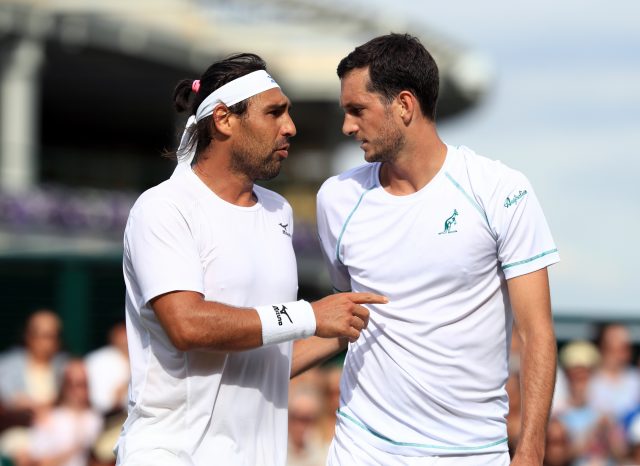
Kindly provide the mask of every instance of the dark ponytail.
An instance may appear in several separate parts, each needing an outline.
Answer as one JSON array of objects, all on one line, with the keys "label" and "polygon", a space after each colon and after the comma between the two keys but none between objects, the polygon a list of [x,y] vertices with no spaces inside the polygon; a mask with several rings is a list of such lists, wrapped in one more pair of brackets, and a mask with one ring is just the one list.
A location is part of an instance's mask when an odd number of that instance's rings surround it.
[{"label": "dark ponytail", "polygon": [[182,79],[176,86],[173,93],[174,107],[179,114],[187,110],[191,110],[191,103],[192,97],[195,93],[193,92],[192,88],[194,81],[193,79]]}]

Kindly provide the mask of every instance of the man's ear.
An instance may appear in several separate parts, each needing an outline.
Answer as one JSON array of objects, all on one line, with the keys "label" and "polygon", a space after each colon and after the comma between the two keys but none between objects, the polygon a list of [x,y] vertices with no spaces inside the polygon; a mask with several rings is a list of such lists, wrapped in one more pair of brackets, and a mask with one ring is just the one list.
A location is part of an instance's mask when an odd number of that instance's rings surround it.
[{"label": "man's ear", "polygon": [[407,124],[414,118],[418,103],[415,96],[411,92],[407,91],[401,91],[396,98],[399,109],[398,108],[399,115],[405,124]]},{"label": "man's ear", "polygon": [[214,135],[216,133],[221,134],[225,136],[230,136],[232,132],[230,118],[233,115],[225,105],[219,105],[214,108],[212,115],[212,123],[214,131]]}]

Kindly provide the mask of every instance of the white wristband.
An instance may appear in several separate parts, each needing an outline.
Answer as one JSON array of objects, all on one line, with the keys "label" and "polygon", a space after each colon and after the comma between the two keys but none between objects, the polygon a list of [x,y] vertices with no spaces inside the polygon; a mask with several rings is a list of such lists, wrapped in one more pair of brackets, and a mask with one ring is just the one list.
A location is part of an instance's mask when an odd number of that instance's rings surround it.
[{"label": "white wristband", "polygon": [[262,324],[262,333],[263,345],[275,343],[279,343],[307,337],[315,334],[316,326],[315,316],[312,306],[306,301],[300,300],[298,301],[274,305],[260,306],[256,308]]}]

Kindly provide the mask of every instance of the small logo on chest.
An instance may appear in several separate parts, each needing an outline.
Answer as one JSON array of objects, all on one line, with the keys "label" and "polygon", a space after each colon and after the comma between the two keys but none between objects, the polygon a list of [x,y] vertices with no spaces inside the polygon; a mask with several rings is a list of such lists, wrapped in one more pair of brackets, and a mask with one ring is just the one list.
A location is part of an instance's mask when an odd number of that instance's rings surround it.
[{"label": "small logo on chest", "polygon": [[278,225],[282,228],[282,232],[283,234],[288,236],[291,237],[291,234],[287,231],[289,224],[278,223],[280,224]]},{"label": "small logo on chest", "polygon": [[455,208],[451,216],[446,219],[444,223],[444,230],[438,233],[440,235],[445,234],[449,234],[457,232],[454,228],[457,223],[456,218],[458,216],[458,212]]}]

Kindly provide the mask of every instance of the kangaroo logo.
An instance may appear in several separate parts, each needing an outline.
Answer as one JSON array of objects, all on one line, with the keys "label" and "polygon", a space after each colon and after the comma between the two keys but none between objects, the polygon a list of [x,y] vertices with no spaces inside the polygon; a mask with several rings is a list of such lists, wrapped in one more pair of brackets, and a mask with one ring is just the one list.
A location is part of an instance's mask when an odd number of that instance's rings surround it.
[{"label": "kangaroo logo", "polygon": [[291,237],[291,234],[287,231],[288,225],[288,224],[279,223],[279,225],[282,229],[282,232],[283,234],[288,236]]},{"label": "kangaroo logo", "polygon": [[458,213],[456,209],[454,209],[453,214],[448,218],[446,220],[444,224],[444,230],[438,234],[448,234],[457,232],[457,230],[452,229],[454,225],[458,224],[457,223],[456,218],[458,215]]}]

